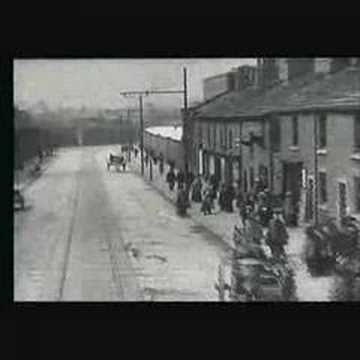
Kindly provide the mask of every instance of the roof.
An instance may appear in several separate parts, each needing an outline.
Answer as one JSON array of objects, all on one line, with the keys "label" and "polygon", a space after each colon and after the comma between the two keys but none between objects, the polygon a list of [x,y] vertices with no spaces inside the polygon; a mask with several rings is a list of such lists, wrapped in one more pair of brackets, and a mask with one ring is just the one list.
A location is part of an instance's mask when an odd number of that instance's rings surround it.
[{"label": "roof", "polygon": [[149,127],[145,129],[145,131],[151,134],[160,136],[165,138],[169,138],[173,140],[180,141],[181,141],[182,137],[183,130],[182,126],[152,126],[154,127]]},{"label": "roof", "polygon": [[333,74],[321,75],[308,74],[300,78],[290,81],[287,85],[281,84],[275,86],[269,89],[257,89],[249,88],[237,93],[235,91],[225,94],[202,106],[197,108],[197,113],[199,117],[214,118],[255,117],[264,115],[269,113],[289,111],[289,112],[319,109],[346,109],[355,108],[360,109],[360,68],[347,68]]}]

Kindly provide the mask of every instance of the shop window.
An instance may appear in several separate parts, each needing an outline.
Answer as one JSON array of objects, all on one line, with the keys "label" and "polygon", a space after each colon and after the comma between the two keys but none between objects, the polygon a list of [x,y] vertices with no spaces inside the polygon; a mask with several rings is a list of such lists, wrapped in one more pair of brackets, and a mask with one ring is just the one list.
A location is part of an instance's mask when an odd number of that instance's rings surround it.
[{"label": "shop window", "polygon": [[294,146],[298,146],[298,118],[297,116],[293,116],[292,119],[292,145]]},{"label": "shop window", "polygon": [[319,175],[319,181],[320,199],[320,203],[322,204],[327,202],[327,177],[325,172],[320,172]]},{"label": "shop window", "polygon": [[319,134],[319,139],[318,137],[319,144],[318,142],[319,148],[325,148],[327,145],[327,119],[326,115],[322,114],[319,118],[319,129],[318,127]]},{"label": "shop window", "polygon": [[357,114],[354,118],[354,152],[360,152],[360,114]]},{"label": "shop window", "polygon": [[354,177],[354,190],[355,206],[356,212],[360,212],[360,177]]}]

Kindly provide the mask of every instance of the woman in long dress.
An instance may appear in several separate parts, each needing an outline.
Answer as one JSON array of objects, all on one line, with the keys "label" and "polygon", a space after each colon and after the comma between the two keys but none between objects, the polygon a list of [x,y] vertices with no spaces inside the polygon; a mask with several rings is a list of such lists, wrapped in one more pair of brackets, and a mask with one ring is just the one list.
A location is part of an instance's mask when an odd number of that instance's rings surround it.
[{"label": "woman in long dress", "polygon": [[202,192],[201,194],[202,188],[202,182],[200,176],[198,176],[193,185],[192,192],[192,199],[194,202],[198,202],[198,203],[202,201]]}]

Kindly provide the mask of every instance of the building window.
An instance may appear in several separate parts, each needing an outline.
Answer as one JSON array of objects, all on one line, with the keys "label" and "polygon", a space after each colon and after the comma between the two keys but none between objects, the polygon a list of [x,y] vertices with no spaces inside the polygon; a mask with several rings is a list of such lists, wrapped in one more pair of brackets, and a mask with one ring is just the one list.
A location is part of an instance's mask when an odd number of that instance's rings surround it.
[{"label": "building window", "polygon": [[223,129],[220,127],[219,133],[220,137],[220,145],[222,149],[224,145],[224,138]]},{"label": "building window", "polygon": [[326,115],[321,114],[319,118],[319,130],[318,128],[319,134],[319,140],[318,138],[319,144],[319,148],[325,148],[327,145],[327,119]]},{"label": "building window", "polygon": [[319,181],[320,199],[320,203],[322,204],[327,202],[327,177],[325,172],[320,172],[319,175]]},{"label": "building window", "polygon": [[277,152],[279,152],[281,147],[281,134],[280,119],[276,117],[275,117],[271,119],[270,124],[270,141],[272,149],[272,151]]},{"label": "building window", "polygon": [[360,114],[357,114],[354,118],[354,152],[360,152]]},{"label": "building window", "polygon": [[360,212],[360,177],[354,177],[354,190],[355,206],[355,210],[356,212]]},{"label": "building window", "polygon": [[294,146],[298,146],[298,118],[297,116],[293,116],[292,119],[292,145]]},{"label": "building window", "polygon": [[229,130],[229,148],[232,149],[233,141],[233,137],[232,130]]}]

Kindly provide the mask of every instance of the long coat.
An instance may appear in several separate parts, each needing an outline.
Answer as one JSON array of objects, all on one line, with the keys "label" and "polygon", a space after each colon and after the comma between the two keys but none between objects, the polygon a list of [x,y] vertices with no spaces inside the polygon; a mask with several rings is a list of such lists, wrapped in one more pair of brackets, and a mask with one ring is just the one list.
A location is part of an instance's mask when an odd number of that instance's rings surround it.
[{"label": "long coat", "polygon": [[198,179],[194,182],[192,190],[192,200],[195,202],[201,202],[202,200],[202,193],[201,195],[202,188],[202,184],[200,179]]},{"label": "long coat", "polygon": [[269,230],[267,236],[267,242],[269,246],[273,245],[278,246],[283,246],[287,244],[288,243],[289,235],[285,225],[283,221],[279,219],[271,219],[270,223],[269,224]]}]

